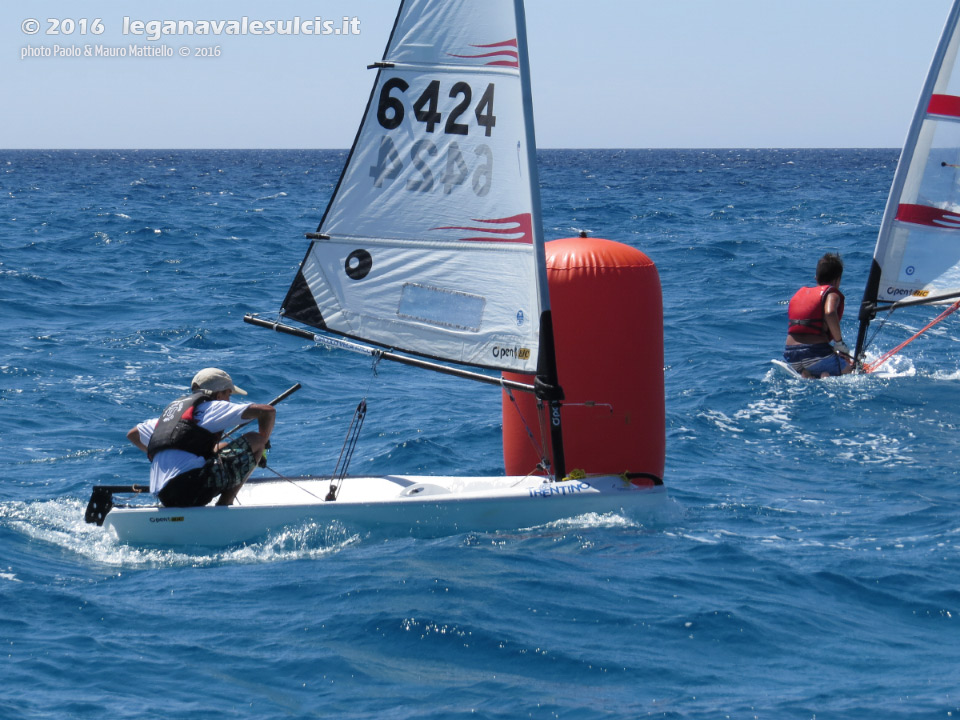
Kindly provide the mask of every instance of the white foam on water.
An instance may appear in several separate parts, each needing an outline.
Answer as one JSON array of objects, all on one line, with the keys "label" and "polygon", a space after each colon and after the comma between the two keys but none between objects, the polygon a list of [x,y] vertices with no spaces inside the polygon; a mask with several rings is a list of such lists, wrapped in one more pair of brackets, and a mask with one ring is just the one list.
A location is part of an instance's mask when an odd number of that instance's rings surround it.
[{"label": "white foam on water", "polygon": [[119,543],[113,534],[83,520],[85,503],[75,499],[57,499],[46,501],[0,503],[0,523],[34,540],[50,543],[96,563],[120,567],[150,567],[205,566],[228,564],[258,563],[320,558],[337,552],[360,541],[361,537],[336,524],[326,525],[312,523],[286,528],[256,542],[222,549],[139,547]]},{"label": "white foam on water", "polygon": [[[870,377],[881,378],[914,377],[918,374],[913,359],[905,355],[895,355],[889,359],[875,371],[869,374]],[[879,354],[875,355],[868,353],[865,359],[867,365],[875,361],[881,356]]]},{"label": "white foam on water", "polygon": [[894,463],[912,464],[914,462],[908,451],[904,451],[898,438],[882,434],[861,434],[851,437],[835,437],[829,441],[839,449],[835,457],[839,460],[854,462],[865,465],[883,465]]},{"label": "white foam on water", "polygon": [[730,417],[718,410],[706,410],[698,414],[709,422],[715,425],[720,429],[727,432],[740,433],[744,432],[743,428],[738,427]]},{"label": "white foam on water", "polygon": [[934,380],[949,381],[953,381],[960,380],[960,369],[956,369],[951,371],[945,370],[936,370],[931,376]]},{"label": "white foam on water", "polygon": [[734,419],[756,422],[762,424],[776,425],[781,430],[793,427],[788,405],[777,398],[769,397],[750,403],[745,409],[737,411],[734,415]]},{"label": "white foam on water", "polygon": [[584,513],[584,514],[558,520],[548,523],[544,527],[555,529],[585,529],[608,528],[639,528],[641,524],[623,515],[615,513]]}]

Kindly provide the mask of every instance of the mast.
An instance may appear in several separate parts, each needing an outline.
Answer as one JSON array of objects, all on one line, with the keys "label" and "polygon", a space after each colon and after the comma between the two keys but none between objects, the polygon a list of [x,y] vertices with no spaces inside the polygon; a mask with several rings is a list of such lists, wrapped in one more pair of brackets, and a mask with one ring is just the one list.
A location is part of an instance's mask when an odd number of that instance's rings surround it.
[{"label": "mast", "polygon": [[870,323],[876,314],[876,302],[881,272],[882,271],[875,258],[871,264],[871,268],[864,291],[859,313],[859,324],[855,349],[854,358],[858,369],[862,366],[867,332]]},{"label": "mast", "polygon": [[[886,254],[900,206],[924,127],[924,121],[932,114],[938,114],[931,109],[931,99],[939,85],[945,84],[949,77],[941,78],[941,72],[948,55],[956,55],[957,49],[954,37],[960,13],[960,0],[955,0],[947,19],[918,100],[917,106],[904,143],[883,215],[869,275],[861,302],[857,340],[854,356],[858,366],[862,365],[868,327],[876,314],[881,276],[883,269],[879,262]],[[929,145],[933,138],[928,135],[925,140],[925,153],[929,153]]]},{"label": "mast", "polygon": [[553,454],[552,469],[556,480],[561,480],[566,474],[563,444],[561,403],[563,399],[563,393],[558,376],[551,309],[550,304],[540,194],[540,186],[536,152],[536,144],[525,15],[523,0],[515,0],[515,6],[521,90],[525,121],[525,141],[531,202],[531,214],[534,250],[536,261],[538,290],[541,310],[539,352],[535,384],[537,397],[547,402]]}]

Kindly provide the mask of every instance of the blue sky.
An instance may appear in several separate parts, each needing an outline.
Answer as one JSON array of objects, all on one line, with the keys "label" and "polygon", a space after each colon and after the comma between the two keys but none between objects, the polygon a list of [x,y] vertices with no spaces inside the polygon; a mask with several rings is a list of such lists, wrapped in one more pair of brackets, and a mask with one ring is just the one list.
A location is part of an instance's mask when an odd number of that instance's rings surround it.
[{"label": "blue sky", "polygon": [[[545,148],[596,147],[676,148],[707,147],[900,147],[951,0],[716,0],[526,0],[538,144]],[[159,1],[78,0],[0,3],[0,89],[5,97],[0,148],[345,148],[351,144],[374,77],[365,65],[380,58],[397,9],[394,0]],[[229,20],[247,15],[251,20],[358,17],[359,36],[257,36],[167,38],[157,44],[120,33],[124,15],[136,19]],[[127,58],[21,57],[24,48],[81,45],[126,46],[130,44],[220,48],[218,57]],[[47,35],[47,18],[102,19],[102,35]],[[31,17],[41,20],[40,34],[25,35],[21,25]]]}]

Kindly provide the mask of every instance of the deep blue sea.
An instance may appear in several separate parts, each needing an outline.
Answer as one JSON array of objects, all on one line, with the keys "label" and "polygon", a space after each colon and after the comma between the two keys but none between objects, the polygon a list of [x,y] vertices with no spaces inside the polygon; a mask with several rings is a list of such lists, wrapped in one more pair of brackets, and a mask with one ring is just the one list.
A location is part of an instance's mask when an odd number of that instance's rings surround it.
[{"label": "deep blue sea", "polygon": [[[664,295],[668,503],[648,521],[585,517],[516,532],[424,539],[340,533],[334,528],[296,528],[255,545],[208,552],[121,547],[81,518],[92,484],[145,481],[148,465],[124,434],[184,389],[197,368],[222,366],[261,403],[298,381],[304,389],[280,406],[269,464],[284,474],[332,472],[354,407],[365,394],[370,408],[351,473],[500,474],[500,392],[401,366],[370,368],[368,361],[241,323],[244,312],[276,313],[347,156],[341,151],[149,151],[0,151],[0,718],[446,718],[910,719],[960,716],[960,450],[960,319],[949,319],[905,350],[892,375],[800,382],[774,372],[770,360],[783,349],[787,300],[800,285],[812,283],[816,261],[826,250],[842,253],[849,306],[843,332],[850,342],[897,150],[541,151],[540,158],[547,239],[583,231],[637,246],[659,266]],[[916,309],[890,318],[874,346],[891,347],[934,314]]]}]

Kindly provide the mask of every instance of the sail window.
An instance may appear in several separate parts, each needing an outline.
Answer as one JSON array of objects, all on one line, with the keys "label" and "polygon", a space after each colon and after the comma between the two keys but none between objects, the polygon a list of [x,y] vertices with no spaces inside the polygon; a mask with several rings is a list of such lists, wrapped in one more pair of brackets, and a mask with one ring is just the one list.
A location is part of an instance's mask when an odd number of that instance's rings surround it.
[{"label": "sail window", "polygon": [[[901,202],[912,202],[954,212],[960,211],[960,123],[950,120],[942,121],[926,120],[923,125],[921,138],[927,145],[929,155],[926,163],[916,162],[911,165],[906,188]],[[919,179],[919,185],[915,198],[908,195]]]},{"label": "sail window", "polygon": [[478,332],[481,328],[485,298],[467,293],[412,283],[408,283],[403,286],[397,314],[403,318],[426,323],[432,325]]}]

